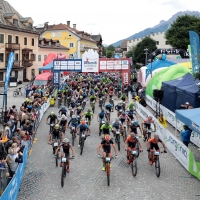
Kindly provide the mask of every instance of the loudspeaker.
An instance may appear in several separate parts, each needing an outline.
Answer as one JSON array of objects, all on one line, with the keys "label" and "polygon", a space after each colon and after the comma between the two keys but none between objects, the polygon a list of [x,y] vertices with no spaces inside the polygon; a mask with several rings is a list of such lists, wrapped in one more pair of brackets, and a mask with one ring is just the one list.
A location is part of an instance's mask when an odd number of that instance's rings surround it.
[{"label": "loudspeaker", "polygon": [[154,98],[158,98],[158,92],[159,90],[158,89],[154,89],[153,92],[153,94]]},{"label": "loudspeaker", "polygon": [[163,90],[159,90],[158,93],[158,99],[162,100],[163,96]]}]

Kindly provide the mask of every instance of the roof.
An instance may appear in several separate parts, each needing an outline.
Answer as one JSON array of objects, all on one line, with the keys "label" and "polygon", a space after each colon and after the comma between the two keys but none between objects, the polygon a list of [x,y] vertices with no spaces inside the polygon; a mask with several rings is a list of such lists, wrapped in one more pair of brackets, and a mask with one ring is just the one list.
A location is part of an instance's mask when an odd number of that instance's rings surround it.
[{"label": "roof", "polygon": [[[0,1],[0,28],[8,29],[23,32],[27,32],[29,33],[38,34],[35,29],[36,28],[31,28],[23,24],[22,22],[26,22],[30,17],[25,18],[16,11],[7,1],[1,0]],[[15,14],[17,15],[19,19],[18,21],[18,25],[15,25],[8,20],[8,19],[12,18]]]},{"label": "roof", "polygon": [[91,35],[91,38],[97,42],[102,42],[102,37],[99,33],[99,35]]},{"label": "roof", "polygon": [[[93,42],[97,43],[96,42],[96,41],[91,38],[86,37],[91,35],[83,31],[80,31],[69,26],[68,26],[65,24],[59,23],[61,24],[53,25],[49,25],[47,30],[45,31],[60,30],[67,30],[71,32],[78,37],[84,40],[90,41]],[[79,35],[82,34],[84,35]]]},{"label": "roof", "polygon": [[[67,51],[68,50],[70,49],[60,44],[59,40],[55,40],[42,38],[39,38],[39,42],[38,46],[41,48],[57,49],[62,49]],[[41,41],[45,41],[44,42],[42,45]],[[49,42],[51,42],[51,45],[49,45]]]}]

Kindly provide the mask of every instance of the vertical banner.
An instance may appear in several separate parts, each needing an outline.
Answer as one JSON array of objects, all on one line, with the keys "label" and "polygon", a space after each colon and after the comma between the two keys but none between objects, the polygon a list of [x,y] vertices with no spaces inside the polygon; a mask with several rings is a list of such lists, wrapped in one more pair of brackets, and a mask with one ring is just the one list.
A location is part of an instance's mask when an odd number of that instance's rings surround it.
[{"label": "vertical banner", "polygon": [[199,58],[200,60],[199,55],[199,36],[196,32],[192,31],[189,31],[190,45],[191,49],[192,65],[192,69],[193,73],[195,73],[199,72],[199,66],[200,62]]},{"label": "vertical banner", "polygon": [[53,84],[61,85],[60,84],[60,72],[54,72],[53,75]]}]

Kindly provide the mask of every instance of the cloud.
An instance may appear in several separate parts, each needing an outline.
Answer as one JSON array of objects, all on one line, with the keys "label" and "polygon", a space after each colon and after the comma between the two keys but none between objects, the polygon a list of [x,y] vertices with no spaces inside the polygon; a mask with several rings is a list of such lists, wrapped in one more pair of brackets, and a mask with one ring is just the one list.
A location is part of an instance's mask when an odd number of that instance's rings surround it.
[{"label": "cloud", "polygon": [[[186,5],[184,0],[175,0],[177,1],[171,0],[163,0],[165,1],[161,1],[161,5],[165,6],[169,6],[174,9],[179,10],[187,9],[188,5],[187,5]],[[186,3],[188,4],[188,2]]]}]

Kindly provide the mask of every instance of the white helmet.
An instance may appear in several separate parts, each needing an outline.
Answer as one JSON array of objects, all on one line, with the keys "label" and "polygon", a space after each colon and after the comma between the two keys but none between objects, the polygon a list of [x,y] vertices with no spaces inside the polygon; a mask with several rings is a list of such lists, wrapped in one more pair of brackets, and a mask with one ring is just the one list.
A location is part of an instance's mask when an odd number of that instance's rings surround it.
[{"label": "white helmet", "polygon": [[65,139],[61,142],[65,143],[69,143],[69,140],[67,138],[63,138]]},{"label": "white helmet", "polygon": [[76,118],[76,115],[72,115],[72,118]]},{"label": "white helmet", "polygon": [[65,119],[66,116],[63,114],[61,116],[62,119]]}]

